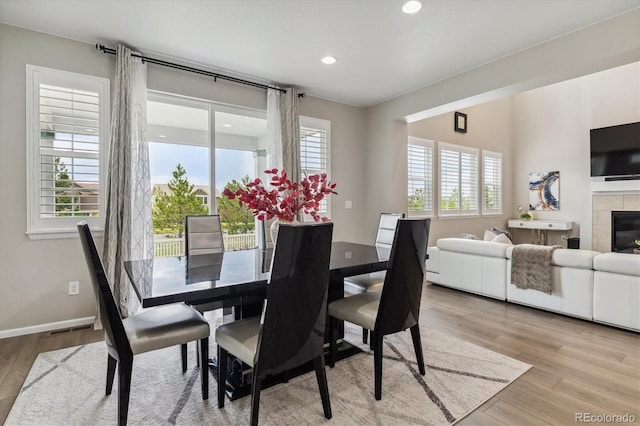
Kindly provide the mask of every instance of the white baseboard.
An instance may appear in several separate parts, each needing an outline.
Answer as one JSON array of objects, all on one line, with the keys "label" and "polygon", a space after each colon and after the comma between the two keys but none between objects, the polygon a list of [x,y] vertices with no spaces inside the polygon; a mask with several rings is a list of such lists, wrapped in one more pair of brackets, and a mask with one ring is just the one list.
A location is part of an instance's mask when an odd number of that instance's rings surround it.
[{"label": "white baseboard", "polygon": [[55,322],[20,328],[5,330],[0,330],[0,339],[31,334],[56,330],[65,329],[92,324],[95,320],[95,315],[90,317],[79,318],[68,320]]}]

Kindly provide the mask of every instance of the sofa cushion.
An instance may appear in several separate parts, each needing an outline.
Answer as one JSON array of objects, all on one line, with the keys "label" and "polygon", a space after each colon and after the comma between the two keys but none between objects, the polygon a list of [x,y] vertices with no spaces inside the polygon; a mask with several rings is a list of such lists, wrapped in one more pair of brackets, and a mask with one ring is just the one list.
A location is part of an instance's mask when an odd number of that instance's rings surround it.
[{"label": "sofa cushion", "polygon": [[491,241],[501,243],[510,244],[508,245],[513,245],[512,241],[509,239],[507,235],[503,234],[499,234],[495,236]]},{"label": "sofa cushion", "polygon": [[436,244],[439,249],[449,251],[491,257],[506,258],[506,250],[512,245],[497,242],[493,242],[478,240],[472,240],[457,238],[442,238],[437,240]]},{"label": "sofa cushion", "polygon": [[595,271],[610,272],[625,275],[640,276],[640,255],[621,253],[606,253],[604,254],[600,254],[594,258],[593,262]]},{"label": "sofa cushion", "polygon": [[[569,267],[579,269],[593,269],[593,259],[600,254],[599,252],[587,250],[563,249],[557,249],[553,251],[551,262],[552,266]],[[506,254],[507,258],[511,260],[512,256],[513,248],[509,248]]]}]

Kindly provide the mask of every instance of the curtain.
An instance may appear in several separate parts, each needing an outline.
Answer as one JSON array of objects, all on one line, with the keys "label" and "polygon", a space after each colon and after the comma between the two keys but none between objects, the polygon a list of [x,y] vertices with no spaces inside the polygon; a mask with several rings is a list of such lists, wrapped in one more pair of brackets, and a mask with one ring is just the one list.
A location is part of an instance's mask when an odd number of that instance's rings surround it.
[{"label": "curtain", "polygon": [[[282,169],[282,149],[281,116],[280,108],[281,90],[268,88],[267,91],[267,133],[266,137],[267,143],[266,169],[274,169],[272,168]],[[264,179],[266,175],[259,176]]]},{"label": "curtain", "polygon": [[282,93],[280,99],[281,125],[282,149],[282,155],[283,167],[287,172],[291,180],[298,182],[301,180],[300,162],[300,136],[299,123],[298,100],[298,91],[294,88],[288,88],[286,93]]},{"label": "curtain", "polygon": [[153,257],[153,240],[151,210],[151,194],[149,170],[148,149],[146,138],[146,65],[138,58],[132,57],[132,51],[124,46],[117,46],[115,85],[111,124],[111,137],[109,146],[108,173],[106,192],[107,196],[103,257],[107,276],[113,288],[113,293],[122,315],[127,318],[141,308],[124,269],[124,261]]}]

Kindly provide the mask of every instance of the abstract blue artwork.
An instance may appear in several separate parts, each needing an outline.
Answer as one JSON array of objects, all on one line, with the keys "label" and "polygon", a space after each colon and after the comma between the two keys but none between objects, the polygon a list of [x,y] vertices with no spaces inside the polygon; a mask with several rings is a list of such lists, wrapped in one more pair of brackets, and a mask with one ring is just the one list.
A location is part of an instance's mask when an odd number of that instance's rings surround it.
[{"label": "abstract blue artwork", "polygon": [[529,178],[529,198],[530,210],[548,210],[555,211],[559,210],[559,171],[554,171],[550,172],[544,172],[530,173]]}]

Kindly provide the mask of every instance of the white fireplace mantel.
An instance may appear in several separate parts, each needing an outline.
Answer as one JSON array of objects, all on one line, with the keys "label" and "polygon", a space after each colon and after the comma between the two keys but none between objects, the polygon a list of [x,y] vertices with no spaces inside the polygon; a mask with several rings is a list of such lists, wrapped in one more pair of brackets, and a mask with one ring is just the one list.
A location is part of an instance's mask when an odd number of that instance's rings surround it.
[{"label": "white fireplace mantel", "polygon": [[631,180],[609,181],[599,180],[601,181],[592,181],[590,184],[590,188],[593,193],[640,193],[640,180]]}]

